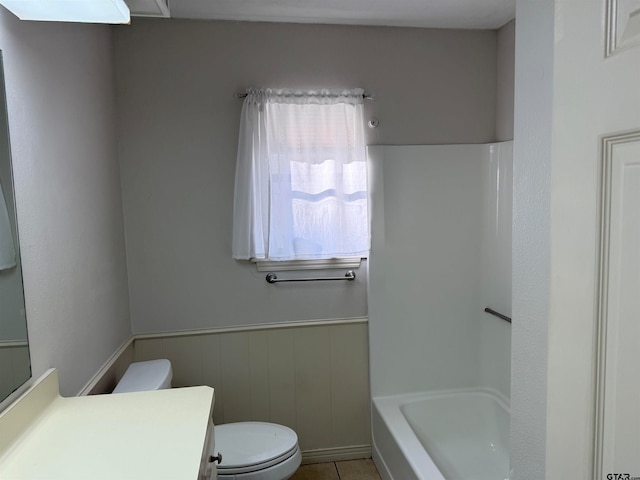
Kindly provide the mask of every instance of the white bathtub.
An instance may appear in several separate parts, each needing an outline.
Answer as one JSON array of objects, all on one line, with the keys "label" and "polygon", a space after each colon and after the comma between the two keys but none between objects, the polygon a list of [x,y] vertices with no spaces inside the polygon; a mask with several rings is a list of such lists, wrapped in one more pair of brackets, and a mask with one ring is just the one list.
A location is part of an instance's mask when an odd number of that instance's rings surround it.
[{"label": "white bathtub", "polygon": [[504,480],[509,478],[509,409],[507,401],[494,391],[482,389],[433,392],[374,398],[372,412],[373,456],[378,469],[385,480]]}]

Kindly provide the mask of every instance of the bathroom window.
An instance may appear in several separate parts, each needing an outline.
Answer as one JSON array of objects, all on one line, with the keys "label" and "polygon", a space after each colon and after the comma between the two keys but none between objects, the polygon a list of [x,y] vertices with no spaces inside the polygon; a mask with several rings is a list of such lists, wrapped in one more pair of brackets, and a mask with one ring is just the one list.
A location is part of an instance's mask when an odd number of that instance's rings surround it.
[{"label": "bathroom window", "polygon": [[237,162],[234,204],[233,258],[258,261],[310,261],[314,262],[368,256],[369,238],[367,175],[363,118],[363,91],[359,89],[343,91],[327,90],[313,92],[261,89],[248,92],[242,111]]}]

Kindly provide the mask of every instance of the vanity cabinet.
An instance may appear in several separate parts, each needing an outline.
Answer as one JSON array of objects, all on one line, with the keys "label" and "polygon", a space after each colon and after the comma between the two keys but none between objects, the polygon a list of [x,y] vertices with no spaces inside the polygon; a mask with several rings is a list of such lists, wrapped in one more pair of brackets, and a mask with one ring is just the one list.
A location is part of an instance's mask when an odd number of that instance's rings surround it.
[{"label": "vanity cabinet", "polygon": [[119,394],[64,398],[59,395],[57,372],[53,368],[0,415],[0,480],[32,480],[37,479],[58,480],[92,479],[117,480],[142,479],[167,480],[215,478],[215,471],[206,473],[211,467],[209,457],[213,447],[213,426],[211,422],[214,400],[213,388],[205,386]]}]

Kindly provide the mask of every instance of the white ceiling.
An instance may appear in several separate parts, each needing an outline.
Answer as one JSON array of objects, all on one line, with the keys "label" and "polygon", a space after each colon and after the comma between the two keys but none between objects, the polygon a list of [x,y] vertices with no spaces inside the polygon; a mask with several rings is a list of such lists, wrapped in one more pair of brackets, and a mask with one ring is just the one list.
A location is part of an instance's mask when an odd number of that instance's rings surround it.
[{"label": "white ceiling", "polygon": [[374,25],[413,27],[479,29],[497,29],[515,17],[515,0],[168,0],[172,18],[283,22],[331,24]]}]

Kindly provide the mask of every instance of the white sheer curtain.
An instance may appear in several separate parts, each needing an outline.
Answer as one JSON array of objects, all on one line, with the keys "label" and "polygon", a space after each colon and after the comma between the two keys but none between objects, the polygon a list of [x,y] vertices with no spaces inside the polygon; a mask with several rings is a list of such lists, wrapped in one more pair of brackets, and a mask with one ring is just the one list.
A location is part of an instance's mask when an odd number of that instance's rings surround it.
[{"label": "white sheer curtain", "polygon": [[249,92],[242,107],[235,186],[232,256],[237,259],[297,260],[367,256],[369,248],[367,173],[362,105],[364,90],[324,90],[308,92],[284,90],[261,89]]}]

